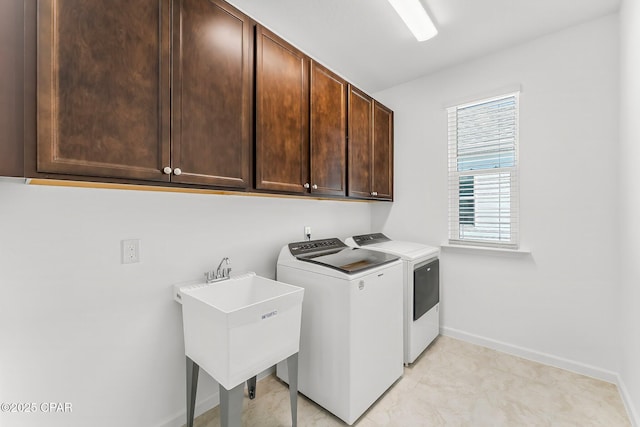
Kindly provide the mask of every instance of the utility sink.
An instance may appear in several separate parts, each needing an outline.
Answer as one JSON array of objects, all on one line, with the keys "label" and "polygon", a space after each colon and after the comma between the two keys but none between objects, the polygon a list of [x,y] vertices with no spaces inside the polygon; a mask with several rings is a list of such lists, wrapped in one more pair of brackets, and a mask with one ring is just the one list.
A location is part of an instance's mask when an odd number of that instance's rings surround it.
[{"label": "utility sink", "polygon": [[215,283],[197,283],[176,286],[175,298],[182,304],[186,356],[195,362],[227,390],[231,389],[299,351],[302,300],[305,289],[259,276],[254,273],[248,273]]}]

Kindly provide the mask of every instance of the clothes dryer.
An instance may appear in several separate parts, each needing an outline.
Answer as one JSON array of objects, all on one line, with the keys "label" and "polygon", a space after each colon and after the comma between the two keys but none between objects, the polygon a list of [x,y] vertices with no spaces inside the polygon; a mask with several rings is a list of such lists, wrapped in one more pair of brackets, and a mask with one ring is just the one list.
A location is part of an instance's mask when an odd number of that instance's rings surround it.
[{"label": "clothes dryer", "polygon": [[353,247],[358,247],[393,255],[401,257],[403,265],[403,360],[406,365],[413,363],[416,359],[439,334],[439,305],[440,297],[439,274],[439,248],[412,242],[392,240],[380,232],[371,234],[359,235],[347,238],[344,242]]}]

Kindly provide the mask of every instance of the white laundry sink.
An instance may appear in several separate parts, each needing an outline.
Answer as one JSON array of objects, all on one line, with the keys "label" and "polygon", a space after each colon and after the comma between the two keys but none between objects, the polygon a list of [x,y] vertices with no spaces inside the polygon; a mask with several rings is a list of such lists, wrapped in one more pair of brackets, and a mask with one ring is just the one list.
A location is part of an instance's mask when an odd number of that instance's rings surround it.
[{"label": "white laundry sink", "polygon": [[176,297],[182,304],[186,356],[190,358],[228,390],[299,351],[299,345],[303,288],[268,279],[249,272],[214,284],[200,283],[179,287]]}]

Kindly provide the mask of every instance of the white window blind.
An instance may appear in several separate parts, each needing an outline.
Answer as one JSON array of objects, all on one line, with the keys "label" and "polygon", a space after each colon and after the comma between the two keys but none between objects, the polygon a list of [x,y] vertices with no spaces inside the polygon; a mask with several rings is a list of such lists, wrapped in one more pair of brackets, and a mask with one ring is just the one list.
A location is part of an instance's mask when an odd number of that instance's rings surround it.
[{"label": "white window blind", "polygon": [[465,244],[511,248],[518,248],[519,195],[518,190],[518,112],[519,94],[515,93],[473,103],[448,108],[449,212],[449,242],[453,244]]}]

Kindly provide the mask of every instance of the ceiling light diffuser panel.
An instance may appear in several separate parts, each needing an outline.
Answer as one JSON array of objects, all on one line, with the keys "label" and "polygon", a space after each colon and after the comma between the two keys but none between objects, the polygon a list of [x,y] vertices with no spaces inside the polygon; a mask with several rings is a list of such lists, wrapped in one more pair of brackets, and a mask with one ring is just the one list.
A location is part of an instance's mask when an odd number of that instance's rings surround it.
[{"label": "ceiling light diffuser panel", "polygon": [[393,7],[414,35],[418,41],[424,41],[433,38],[438,32],[434,24],[419,0],[388,0]]}]

